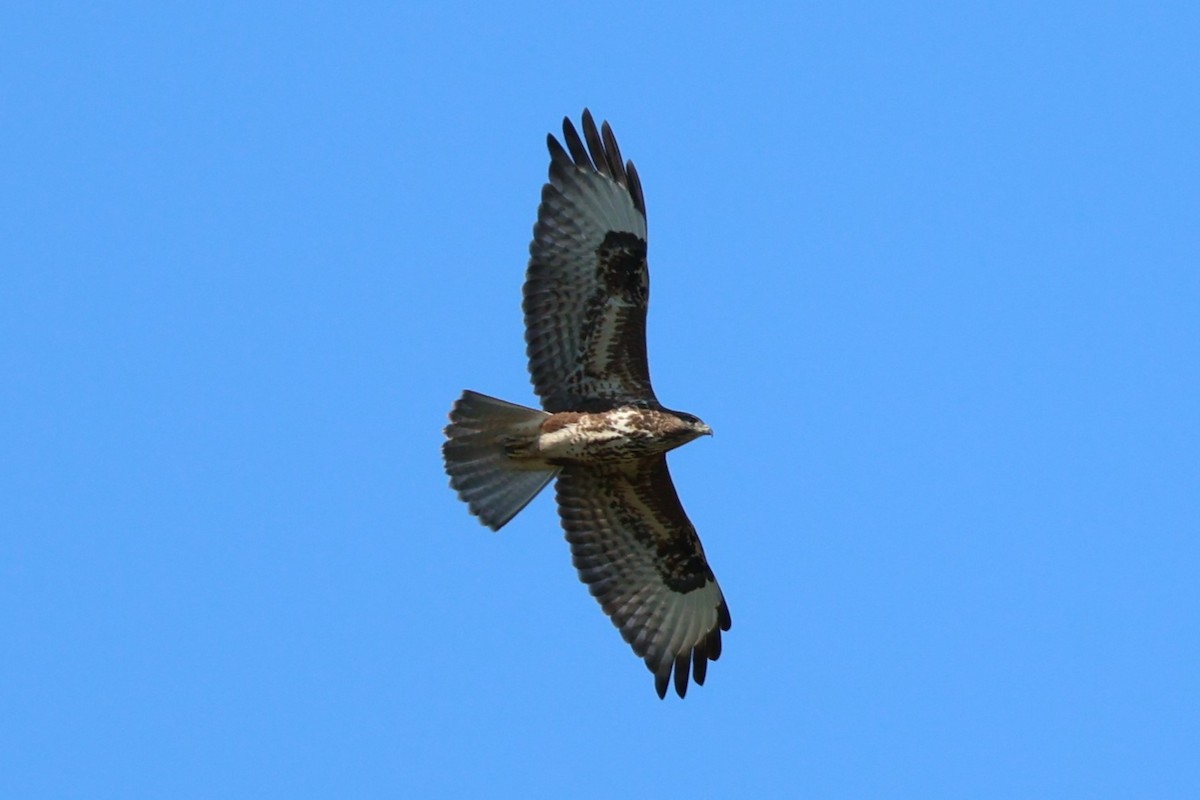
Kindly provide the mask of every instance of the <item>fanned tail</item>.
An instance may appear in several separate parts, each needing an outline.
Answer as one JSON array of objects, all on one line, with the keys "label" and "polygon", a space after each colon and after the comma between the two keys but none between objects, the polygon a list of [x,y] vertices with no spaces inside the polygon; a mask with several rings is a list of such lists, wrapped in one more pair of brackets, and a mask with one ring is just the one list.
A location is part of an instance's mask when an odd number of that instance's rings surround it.
[{"label": "fanned tail", "polygon": [[528,504],[559,471],[535,460],[513,457],[523,444],[533,443],[539,433],[541,423],[549,414],[467,390],[456,402],[450,413],[450,424],[444,429],[447,439],[442,448],[446,471],[453,487],[472,513],[493,530],[499,530]]}]

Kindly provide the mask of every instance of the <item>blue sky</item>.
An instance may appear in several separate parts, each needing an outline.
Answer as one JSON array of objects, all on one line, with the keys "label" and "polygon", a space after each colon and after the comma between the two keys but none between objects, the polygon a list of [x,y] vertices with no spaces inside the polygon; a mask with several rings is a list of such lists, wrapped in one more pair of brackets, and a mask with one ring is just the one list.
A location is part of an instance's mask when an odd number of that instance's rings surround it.
[{"label": "blue sky", "polygon": [[[18,798],[469,796],[1180,797],[1200,795],[1200,543],[1200,157],[1200,16],[1192,4],[619,4],[110,4],[102,8],[43,2],[0,11],[0,528],[0,796]],[[447,487],[438,452],[446,411],[463,387],[530,404],[518,294],[547,157],[543,137],[586,106],[610,121],[645,182],[651,237],[650,359],[658,396],[707,420],[717,433],[672,455],[670,469],[730,603],[734,624],[705,687],[665,700],[573,573],[549,492],[498,535],[481,528]]]}]

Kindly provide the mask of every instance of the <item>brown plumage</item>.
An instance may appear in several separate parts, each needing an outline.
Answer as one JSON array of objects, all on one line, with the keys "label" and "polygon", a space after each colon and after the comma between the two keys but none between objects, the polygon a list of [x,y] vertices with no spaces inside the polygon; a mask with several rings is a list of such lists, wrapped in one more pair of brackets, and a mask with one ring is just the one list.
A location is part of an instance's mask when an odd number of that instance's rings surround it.
[{"label": "brown plumage", "polygon": [[563,121],[565,148],[551,134],[549,181],[543,188],[523,293],[529,373],[544,410],[538,411],[466,391],[452,409],[442,453],[452,486],[484,524],[498,531],[554,477],[559,513],[581,579],[655,677],[656,691],[663,697],[672,678],[679,697],[685,696],[689,673],[698,685],[704,682],[708,663],[720,657],[722,631],[730,629],[730,613],[668,472],[665,453],[712,431],[695,416],[665,409],[656,398],[649,377],[645,333],[649,289],[644,195],[633,162],[624,162],[607,122],[598,129],[589,111],[583,111],[582,139],[568,118]]}]

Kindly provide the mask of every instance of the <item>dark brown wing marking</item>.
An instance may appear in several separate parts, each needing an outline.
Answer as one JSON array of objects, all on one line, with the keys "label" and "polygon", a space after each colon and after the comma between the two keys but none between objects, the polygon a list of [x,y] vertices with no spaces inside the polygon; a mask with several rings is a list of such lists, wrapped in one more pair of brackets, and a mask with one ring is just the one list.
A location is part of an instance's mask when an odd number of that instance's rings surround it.
[{"label": "dark brown wing marking", "polygon": [[663,697],[673,672],[676,692],[681,698],[686,695],[689,667],[696,684],[703,684],[708,662],[717,660],[721,651],[721,631],[730,629],[731,620],[725,600],[704,555],[702,545],[679,500],[668,471],[665,456],[660,455],[637,462],[603,467],[567,467],[560,473],[556,488],[560,515],[579,575],[624,637],[655,676],[656,690]]},{"label": "dark brown wing marking", "polygon": [[563,121],[565,148],[551,135],[546,139],[551,157],[548,182],[543,188],[523,293],[529,366],[534,386],[546,411],[599,411],[627,404],[659,407],[650,382],[646,350],[645,327],[649,292],[645,205],[640,181],[632,162],[624,163],[609,124],[598,129],[589,111],[583,111],[583,139],[568,118]]}]

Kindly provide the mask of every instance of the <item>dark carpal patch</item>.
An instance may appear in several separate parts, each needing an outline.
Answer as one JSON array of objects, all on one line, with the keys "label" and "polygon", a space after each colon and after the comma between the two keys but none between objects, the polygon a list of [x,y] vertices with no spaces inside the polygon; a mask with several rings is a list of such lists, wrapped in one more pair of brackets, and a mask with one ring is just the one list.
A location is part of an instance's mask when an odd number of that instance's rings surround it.
[{"label": "dark carpal patch", "polygon": [[657,552],[656,567],[665,584],[676,592],[685,593],[702,588],[710,581],[715,582],[715,578],[707,562],[698,537],[680,503],[666,467],[665,456],[644,463],[638,490],[651,512],[656,516],[660,531],[671,531],[669,536],[656,536],[653,544]]},{"label": "dark carpal patch", "polygon": [[676,539],[669,542],[658,541],[658,560],[656,565],[665,584],[674,591],[685,594],[690,591],[703,588],[710,580],[715,580],[703,556],[688,542]]},{"label": "dark carpal patch", "polygon": [[640,304],[645,303],[648,297],[648,274],[646,262],[647,248],[645,240],[634,234],[626,232],[609,231],[596,251],[600,281],[611,294],[620,296],[632,303]]}]

